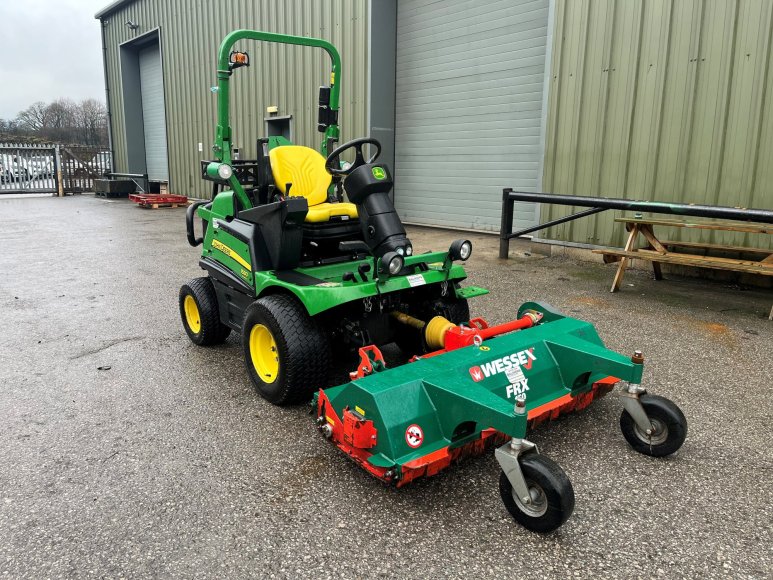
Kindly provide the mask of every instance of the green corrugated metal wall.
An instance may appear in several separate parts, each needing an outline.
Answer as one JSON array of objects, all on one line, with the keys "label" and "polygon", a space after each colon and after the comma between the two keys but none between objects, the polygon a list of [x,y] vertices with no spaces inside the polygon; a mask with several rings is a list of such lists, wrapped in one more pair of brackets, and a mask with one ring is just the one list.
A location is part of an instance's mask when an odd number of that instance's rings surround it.
[{"label": "green corrugated metal wall", "polygon": [[[217,49],[223,37],[236,28],[250,28],[295,35],[320,37],[331,41],[341,51],[343,67],[341,102],[342,142],[366,134],[368,39],[368,0],[137,0],[106,16],[106,35],[108,75],[114,146],[117,172],[126,171],[126,143],[120,73],[120,44],[159,27],[165,83],[170,179],[170,189],[175,193],[201,197],[209,196],[210,184],[201,180],[199,160],[210,157],[216,121],[216,100],[209,88],[216,84],[216,61]],[[263,135],[265,110],[268,105],[279,105],[279,115],[293,114],[294,142],[317,148],[322,136],[316,130],[317,87],[329,83],[330,60],[323,51],[302,47],[272,45],[252,42],[239,45],[250,53],[252,66],[234,73],[231,99],[235,146],[242,148],[244,158],[254,157],[256,139]],[[141,26],[133,32],[124,24],[129,19]],[[198,153],[198,142],[204,143],[204,153]]]},{"label": "green corrugated metal wall", "polygon": [[[556,0],[543,190],[557,193],[773,209],[773,62],[770,51],[773,38],[773,1],[763,0]],[[543,237],[582,243],[619,246],[623,244],[623,227],[613,222],[611,211],[549,229]],[[686,232],[691,240],[773,248],[771,236]],[[571,208],[542,205],[542,222],[568,214]]]}]

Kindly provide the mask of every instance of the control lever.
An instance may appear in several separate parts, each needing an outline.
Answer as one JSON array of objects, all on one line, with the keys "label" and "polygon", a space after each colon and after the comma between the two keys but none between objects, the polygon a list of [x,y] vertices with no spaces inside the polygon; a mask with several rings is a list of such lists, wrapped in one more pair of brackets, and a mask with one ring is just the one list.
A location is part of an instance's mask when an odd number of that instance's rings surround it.
[{"label": "control lever", "polygon": [[371,270],[371,265],[367,263],[362,263],[364,264],[360,264],[358,268],[358,272],[363,282],[367,282],[368,280],[366,275],[365,274]]}]

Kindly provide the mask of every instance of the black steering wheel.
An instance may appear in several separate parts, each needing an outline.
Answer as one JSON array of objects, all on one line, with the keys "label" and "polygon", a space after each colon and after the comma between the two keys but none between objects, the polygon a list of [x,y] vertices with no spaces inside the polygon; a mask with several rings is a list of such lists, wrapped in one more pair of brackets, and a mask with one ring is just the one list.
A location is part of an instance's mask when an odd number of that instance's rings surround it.
[{"label": "black steering wheel", "polygon": [[[381,145],[376,139],[370,138],[360,138],[349,141],[338,147],[329,154],[325,162],[325,169],[332,175],[349,175],[352,171],[365,164],[373,163],[379,156],[381,152]],[[345,169],[340,168],[339,157],[342,153],[351,148],[356,148],[356,152],[355,159],[351,166]],[[363,152],[363,145],[372,145],[376,147],[376,151],[374,155],[366,161]]]}]

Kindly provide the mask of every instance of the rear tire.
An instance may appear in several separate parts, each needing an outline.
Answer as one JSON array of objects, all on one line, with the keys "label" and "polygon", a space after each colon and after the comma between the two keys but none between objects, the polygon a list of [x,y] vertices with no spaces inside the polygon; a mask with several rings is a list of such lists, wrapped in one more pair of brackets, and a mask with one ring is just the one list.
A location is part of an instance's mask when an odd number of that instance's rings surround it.
[{"label": "rear tire", "polygon": [[275,405],[283,405],[307,402],[318,388],[327,386],[327,380],[330,368],[330,347],[328,338],[317,323],[294,297],[277,294],[258,299],[247,308],[242,330],[242,343],[247,371],[258,394]]},{"label": "rear tire", "polygon": [[230,335],[231,329],[220,321],[217,297],[212,281],[207,277],[200,277],[192,280],[187,284],[182,286],[179,293],[179,307],[184,329],[193,343],[202,346],[221,344]]},{"label": "rear tire", "polygon": [[533,503],[526,505],[513,493],[513,488],[505,473],[501,471],[499,484],[500,496],[508,511],[515,520],[529,530],[540,533],[550,533],[567,521],[574,509],[575,499],[572,484],[563,470],[552,460],[536,453],[519,457],[521,469]]}]

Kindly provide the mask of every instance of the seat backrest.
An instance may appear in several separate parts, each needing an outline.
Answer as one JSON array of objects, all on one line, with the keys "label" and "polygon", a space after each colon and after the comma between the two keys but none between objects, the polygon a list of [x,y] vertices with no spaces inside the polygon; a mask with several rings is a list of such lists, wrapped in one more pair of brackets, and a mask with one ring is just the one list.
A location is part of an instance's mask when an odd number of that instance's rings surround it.
[{"label": "seat backrest", "polygon": [[304,146],[289,145],[276,147],[270,150],[269,155],[271,168],[276,186],[282,193],[286,194],[287,184],[291,183],[290,196],[301,196],[305,197],[310,207],[326,202],[332,177],[325,169],[325,159],[319,152]]}]

